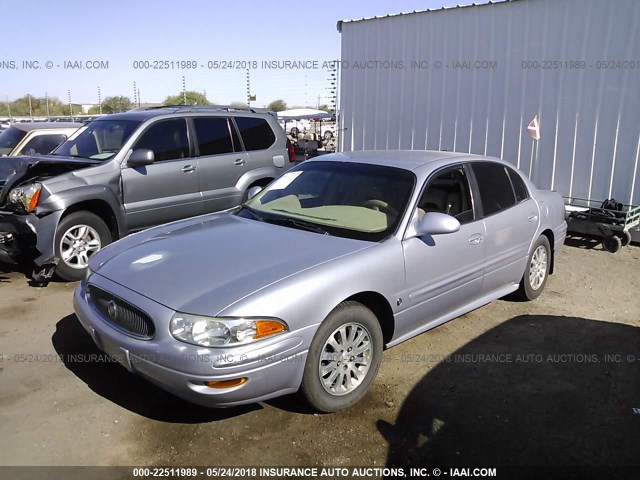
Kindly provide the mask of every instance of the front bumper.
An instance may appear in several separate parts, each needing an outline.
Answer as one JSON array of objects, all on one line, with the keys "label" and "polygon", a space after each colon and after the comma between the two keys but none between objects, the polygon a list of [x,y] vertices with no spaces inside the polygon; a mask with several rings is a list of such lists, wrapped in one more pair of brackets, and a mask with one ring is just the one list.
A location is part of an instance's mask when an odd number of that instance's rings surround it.
[{"label": "front bumper", "polygon": [[38,266],[57,264],[58,260],[55,256],[54,243],[55,233],[62,211],[53,212],[43,216],[38,216],[33,213],[22,215],[0,210],[0,258],[4,257],[16,261],[25,258],[31,260]]},{"label": "front bumper", "polygon": [[[91,283],[132,304],[146,312],[153,320],[156,326],[155,336],[150,340],[137,339],[117,329],[95,309],[88,299],[86,291],[87,281],[81,282],[74,294],[74,308],[80,322],[93,339],[97,347],[117,360],[128,370],[141,376],[162,388],[190,402],[209,407],[227,407],[261,401],[297,391],[301,383],[307,354],[302,335],[290,332],[246,346],[226,348],[213,348],[199,347],[181,342],[173,338],[168,330],[169,321],[174,311],[94,273],[90,279]],[[217,389],[206,386],[205,382],[237,379],[243,377],[247,379],[244,384],[226,389]]]}]

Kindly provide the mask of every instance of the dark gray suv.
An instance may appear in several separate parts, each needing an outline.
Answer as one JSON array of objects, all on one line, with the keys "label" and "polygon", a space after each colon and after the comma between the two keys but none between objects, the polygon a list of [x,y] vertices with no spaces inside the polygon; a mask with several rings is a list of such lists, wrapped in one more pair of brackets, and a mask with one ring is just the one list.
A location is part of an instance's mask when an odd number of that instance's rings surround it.
[{"label": "dark gray suv", "polygon": [[7,157],[0,160],[0,255],[19,261],[33,261],[35,281],[47,281],[54,272],[63,280],[73,281],[83,278],[90,257],[103,246],[134,231],[184,218],[235,207],[245,199],[251,187],[265,185],[288,169],[295,160],[293,150],[275,117],[267,111],[247,108],[167,106],[105,116],[86,125],[49,155],[33,157]]}]

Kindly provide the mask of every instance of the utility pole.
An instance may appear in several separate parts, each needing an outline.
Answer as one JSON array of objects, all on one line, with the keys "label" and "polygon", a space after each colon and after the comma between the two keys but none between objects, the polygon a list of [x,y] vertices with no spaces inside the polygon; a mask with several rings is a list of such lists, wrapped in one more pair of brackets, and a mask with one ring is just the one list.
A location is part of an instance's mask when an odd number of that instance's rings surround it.
[{"label": "utility pole", "polygon": [[186,93],[186,85],[185,76],[182,76],[182,87],[183,101],[183,105],[185,105],[187,104]]},{"label": "utility pole", "polygon": [[30,121],[33,122],[32,107],[32,103],[31,94],[28,94],[29,110]]},{"label": "utility pole", "polygon": [[71,99],[71,94],[69,89],[68,91],[68,102],[69,106],[70,116],[71,121],[73,121],[73,113]]},{"label": "utility pole", "polygon": [[97,88],[98,94],[98,98],[99,114],[102,115],[102,109],[101,94],[101,90],[99,85]]},{"label": "utility pole", "polygon": [[139,87],[137,91],[138,105],[137,103],[138,109],[141,105],[141,98],[140,91]]},{"label": "utility pole", "polygon": [[45,92],[45,96],[46,110],[47,119],[50,120],[50,112],[48,98],[48,94],[49,93]]},{"label": "utility pole", "polygon": [[246,76],[247,96],[247,106],[250,107],[251,98],[250,81],[250,71],[248,68],[246,71]]},{"label": "utility pole", "polygon": [[133,90],[134,94],[133,101],[134,105],[138,105],[137,94],[137,90],[136,83],[137,82],[133,81]]},{"label": "utility pole", "polygon": [[6,98],[8,110],[9,118],[10,123],[13,123],[12,118],[10,104],[8,95],[7,94]]}]

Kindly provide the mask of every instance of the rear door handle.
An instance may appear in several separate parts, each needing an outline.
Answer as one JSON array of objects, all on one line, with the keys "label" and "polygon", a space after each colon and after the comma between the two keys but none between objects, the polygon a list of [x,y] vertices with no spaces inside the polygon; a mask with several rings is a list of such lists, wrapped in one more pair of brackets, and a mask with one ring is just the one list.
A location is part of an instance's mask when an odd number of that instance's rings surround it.
[{"label": "rear door handle", "polygon": [[191,165],[186,165],[180,170],[185,173],[190,173],[195,171],[196,169],[196,167]]},{"label": "rear door handle", "polygon": [[473,245],[477,245],[481,243],[483,239],[483,236],[480,234],[475,234],[470,237],[469,238],[469,244]]},{"label": "rear door handle", "polygon": [[241,158],[234,160],[234,165],[239,166],[243,165],[247,162],[243,159]]},{"label": "rear door handle", "polygon": [[528,218],[528,219],[530,222],[534,222],[538,220],[538,216],[535,214],[531,214]]}]

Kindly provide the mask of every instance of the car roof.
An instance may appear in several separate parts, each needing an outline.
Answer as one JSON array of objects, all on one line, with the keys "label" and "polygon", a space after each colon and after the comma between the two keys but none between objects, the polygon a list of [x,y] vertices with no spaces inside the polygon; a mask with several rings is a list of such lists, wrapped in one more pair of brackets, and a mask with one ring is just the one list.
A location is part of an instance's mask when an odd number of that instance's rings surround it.
[{"label": "car roof", "polygon": [[63,122],[26,122],[22,123],[15,123],[11,125],[18,129],[26,132],[36,130],[52,129],[73,128],[77,129],[83,126],[83,123]]},{"label": "car roof", "polygon": [[433,162],[440,160],[449,159],[460,157],[473,158],[482,158],[473,154],[454,152],[431,150],[366,150],[364,151],[355,151],[324,155],[310,159],[313,161],[340,161],[347,162],[366,163],[401,168],[413,171]]},{"label": "car roof", "polygon": [[249,107],[244,108],[240,107],[211,105],[213,106],[199,106],[169,105],[164,106],[135,109],[120,113],[105,115],[95,121],[108,120],[125,120],[144,121],[150,118],[161,116],[171,116],[177,114],[193,115],[202,114],[227,114],[231,113],[235,114],[258,115],[268,115],[270,112],[264,109]]}]

